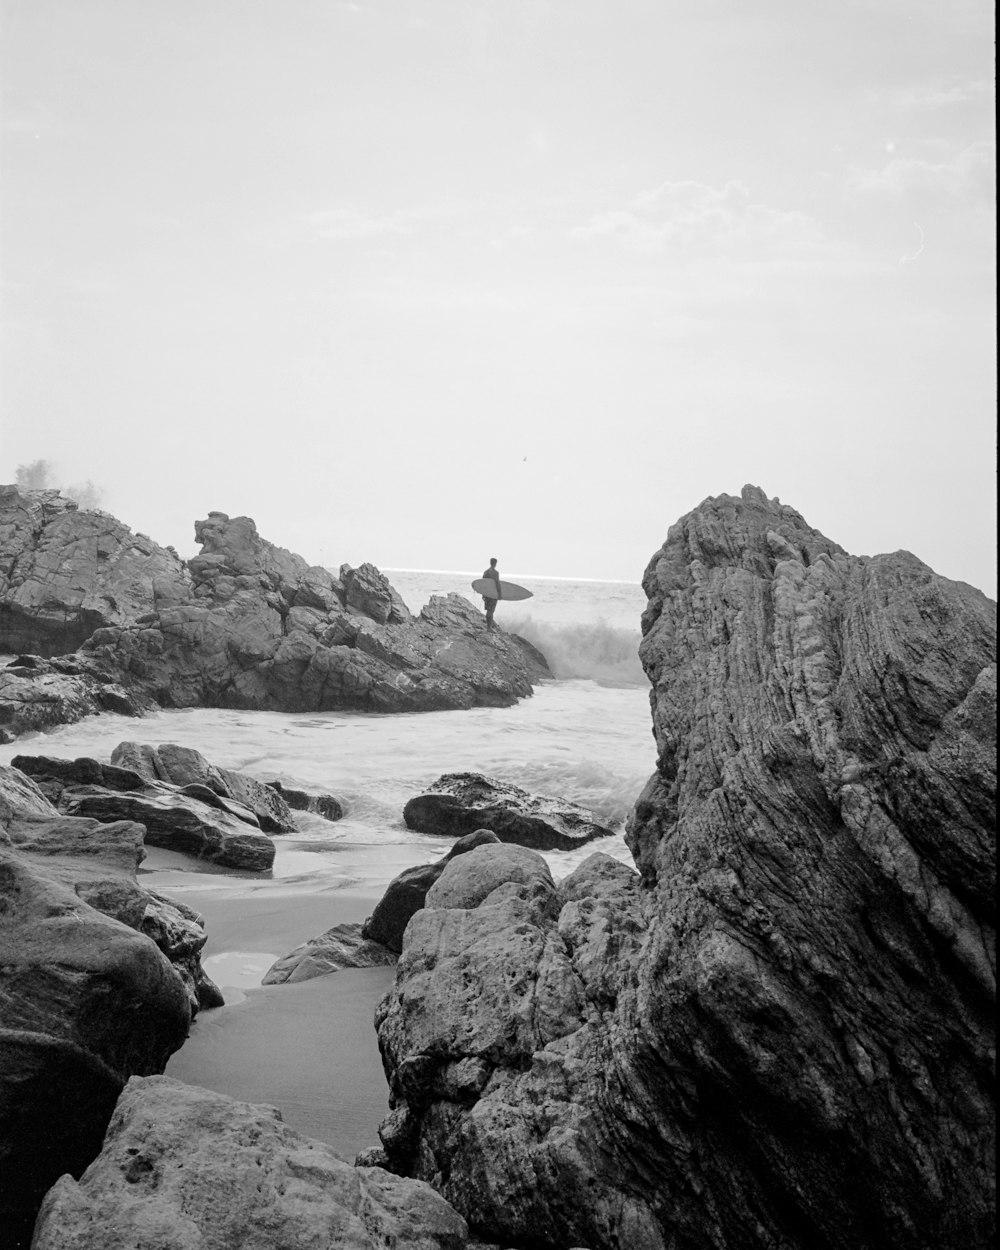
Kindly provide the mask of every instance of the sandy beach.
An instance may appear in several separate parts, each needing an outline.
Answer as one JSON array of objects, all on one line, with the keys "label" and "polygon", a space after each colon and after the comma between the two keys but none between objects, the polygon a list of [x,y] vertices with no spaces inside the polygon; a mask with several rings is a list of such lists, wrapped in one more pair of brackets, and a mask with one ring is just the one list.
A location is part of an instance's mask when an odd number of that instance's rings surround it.
[{"label": "sandy beach", "polygon": [[195,909],[202,914],[208,935],[202,963],[227,1000],[225,1006],[200,1013],[184,1046],[170,1058],[166,1075],[246,1101],[277,1106],[290,1127],[330,1144],[349,1162],[359,1150],[378,1144],[377,1129],[389,1106],[373,1022],[375,1005],[393,982],[393,967],[349,969],[293,985],[260,986],[260,979],[274,960],[334,925],[364,920],[382,894],[321,878],[312,883],[218,873],[182,857],[152,849],[143,866],[142,883]]}]

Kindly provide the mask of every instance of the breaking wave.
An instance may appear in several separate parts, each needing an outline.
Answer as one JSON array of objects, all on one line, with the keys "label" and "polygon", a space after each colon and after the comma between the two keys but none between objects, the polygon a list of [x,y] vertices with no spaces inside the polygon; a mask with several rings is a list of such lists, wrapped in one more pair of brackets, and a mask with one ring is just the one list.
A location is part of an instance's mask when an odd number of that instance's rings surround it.
[{"label": "breaking wave", "polygon": [[505,629],[526,639],[544,655],[554,676],[558,679],[586,678],[607,686],[643,686],[648,682],[638,657],[639,631],[610,625],[602,621],[584,624],[556,624],[534,620],[530,615],[505,622]]}]

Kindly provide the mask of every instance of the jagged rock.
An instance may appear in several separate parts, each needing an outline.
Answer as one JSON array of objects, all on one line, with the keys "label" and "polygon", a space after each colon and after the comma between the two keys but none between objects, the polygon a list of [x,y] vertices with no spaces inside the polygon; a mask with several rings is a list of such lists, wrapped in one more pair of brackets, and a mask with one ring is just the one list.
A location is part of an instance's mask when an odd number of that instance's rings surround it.
[{"label": "jagged rock", "polygon": [[141,827],[128,822],[104,823],[60,816],[32,782],[16,769],[0,766],[0,1053],[0,1224],[10,1236],[27,1235],[41,1196],[62,1172],[79,1173],[97,1152],[116,1098],[129,1075],[161,1072],[170,1054],[180,1046],[198,1006],[220,1003],[218,992],[200,969],[199,953],[206,936],[195,914],[139,887],[135,873],[143,855]]},{"label": "jagged rock", "polygon": [[260,538],[251,519],[215,513],[195,527],[204,551],[188,563],[194,591],[189,602],[166,607],[126,626],[98,630],[86,644],[86,653],[116,666],[163,707],[213,706],[286,711],[338,710],[415,711],[478,706],[506,706],[531,693],[532,683],[550,675],[543,656],[522,640],[500,633],[486,636],[481,615],[467,600],[455,595],[444,626],[436,609],[413,619],[383,576],[372,565],[345,571],[349,585]]},{"label": "jagged rock", "polygon": [[[941,578],[907,552],[861,559],[847,555],[790,509],[748,487],[741,496],[710,499],[675,525],[645,574],[642,659],[650,679],[657,766],[631,817],[628,839],[642,876],[597,855],[551,891],[542,874],[508,871],[490,846],[453,860],[407,927],[395,984],[376,1017],[393,1108],[379,1131],[392,1168],[428,1180],[485,1235],[510,1244],[586,1245],[593,1250],[764,1250],[900,1250],[984,1247],[994,1239],[995,606],[973,588]],[[475,858],[493,855],[499,871],[472,883]]]},{"label": "jagged rock", "polygon": [[373,912],[365,921],[361,931],[363,937],[380,944],[398,955],[402,949],[402,939],[407,924],[414,913],[423,907],[427,892],[443,873],[445,867],[455,856],[466,853],[478,846],[500,841],[495,834],[486,829],[477,829],[459,839],[444,857],[432,864],[419,865],[405,870],[392,880]]},{"label": "jagged rock", "polygon": [[104,712],[138,716],[154,707],[151,697],[117,682],[105,663],[77,654],[52,660],[26,655],[0,667],[0,725],[6,732],[6,740],[11,741],[23,733],[42,731]]},{"label": "jagged rock", "polygon": [[289,787],[277,780],[265,783],[278,793],[288,806],[295,811],[305,811],[319,815],[332,822],[342,819],[344,813],[344,807],[341,801],[334,796],[326,794],[312,795],[300,790]]},{"label": "jagged rock", "polygon": [[404,808],[404,820],[408,828],[421,832],[449,836],[461,836],[481,828],[494,832],[498,839],[542,850],[573,849],[595,838],[609,836],[615,832],[597,822],[592,812],[575,803],[531,794],[511,784],[476,773],[454,773],[441,776],[426,792],[408,801]]},{"label": "jagged rock", "polygon": [[244,819],[249,810],[259,828],[270,833],[296,832],[297,828],[290,805],[279,790],[243,773],[211,764],[196,750],[174,744],[164,744],[158,747],[123,741],[111,753],[112,762],[135,770],[151,780],[165,781],[180,787],[202,786],[229,801],[225,808]]},{"label": "jagged rock", "polygon": [[179,556],[131,530],[104,512],[83,510],[54,490],[21,492],[14,486],[0,486],[0,653],[30,651],[43,656],[58,656],[75,650],[99,627],[127,622],[166,603],[189,597],[190,580]]},{"label": "jagged rock", "polygon": [[329,1145],[305,1138],[283,1124],[277,1109],[246,1104],[163,1077],[131,1080],[119,1100],[102,1152],[78,1182],[62,1176],[46,1197],[36,1227],[33,1250],[146,1250],[202,1246],[222,1250],[309,1250],[335,1246],[350,1250],[379,1250],[391,1246],[413,1250],[467,1250],[467,1223],[425,1183],[399,1178],[379,1168],[353,1167],[339,1158]]},{"label": "jagged rock", "polygon": [[340,578],[344,587],[347,604],[379,623],[406,623],[412,619],[410,611],[383,573],[370,563],[364,563],[356,569],[346,564],[340,567]]},{"label": "jagged rock", "polygon": [[364,938],[361,925],[356,923],[343,923],[302,944],[272,964],[261,980],[262,985],[300,982],[347,968],[393,965],[396,961],[396,953],[379,943]]},{"label": "jagged rock", "polygon": [[106,764],[84,757],[73,761],[22,755],[14,757],[14,765],[34,780],[59,811],[68,815],[90,817],[103,822],[125,820],[142,824],[146,844],[190,855],[227,867],[253,872],[270,871],[275,857],[274,842],[259,828],[255,814],[235,800],[223,799],[206,786],[193,784],[182,787],[151,779],[130,768]]}]

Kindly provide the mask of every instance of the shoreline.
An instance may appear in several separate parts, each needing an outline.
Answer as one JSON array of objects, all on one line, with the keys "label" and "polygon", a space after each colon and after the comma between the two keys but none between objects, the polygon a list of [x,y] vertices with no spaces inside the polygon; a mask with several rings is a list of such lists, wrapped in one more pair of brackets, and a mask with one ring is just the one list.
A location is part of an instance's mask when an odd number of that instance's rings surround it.
[{"label": "shoreline", "polygon": [[395,967],[346,969],[296,984],[260,986],[260,979],[275,960],[339,923],[362,923],[382,896],[382,888],[316,876],[311,880],[250,877],[195,866],[183,857],[150,848],[139,881],[165,896],[183,902],[201,914],[208,935],[201,963],[225,996],[225,1006],[199,1012],[185,1043],[168,1061],[165,1075],[250,1103],[277,1106],[285,1123],[303,1134],[328,1143],[350,1163],[361,1150],[378,1144],[377,1127],[388,1111],[388,1088],[382,1068],[374,1024],[375,1007],[394,981]]}]

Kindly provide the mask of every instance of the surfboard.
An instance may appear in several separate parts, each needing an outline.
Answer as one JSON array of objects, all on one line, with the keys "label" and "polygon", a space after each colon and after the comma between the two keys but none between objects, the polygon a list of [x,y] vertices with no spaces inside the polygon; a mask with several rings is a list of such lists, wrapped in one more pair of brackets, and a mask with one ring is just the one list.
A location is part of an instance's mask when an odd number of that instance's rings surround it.
[{"label": "surfboard", "polygon": [[500,588],[500,596],[497,595],[496,583],[491,578],[481,578],[472,582],[472,589],[484,597],[501,599],[503,601],[511,600],[511,601],[527,599],[533,596],[533,592],[517,584],[501,580],[499,584]]}]

